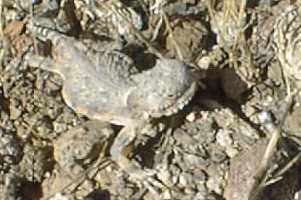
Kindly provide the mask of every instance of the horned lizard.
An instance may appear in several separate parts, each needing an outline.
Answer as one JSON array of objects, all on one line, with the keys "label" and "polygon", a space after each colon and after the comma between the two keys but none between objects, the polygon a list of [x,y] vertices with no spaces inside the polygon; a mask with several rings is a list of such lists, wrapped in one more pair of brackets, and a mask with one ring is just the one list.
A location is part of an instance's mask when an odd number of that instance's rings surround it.
[{"label": "horned lizard", "polygon": [[111,157],[125,172],[129,173],[130,179],[135,181],[144,180],[149,175],[142,171],[140,165],[123,155],[123,151],[135,138],[139,134],[142,127],[150,122],[151,119],[170,115],[175,113],[190,101],[194,94],[196,89],[196,84],[192,75],[185,64],[180,61],[173,59],[157,59],[154,67],[143,72],[139,72],[129,57],[117,51],[111,50],[94,54],[90,53],[85,45],[79,41],[60,33],[44,27],[36,22],[31,28],[34,33],[39,39],[51,41],[54,48],[53,55],[53,59],[35,56],[28,59],[28,64],[33,66],[42,68],[59,74],[62,78],[64,82],[62,89],[62,95],[67,105],[72,108],[75,112],[83,114],[92,119],[96,119],[124,126],[115,139],[110,151]]}]

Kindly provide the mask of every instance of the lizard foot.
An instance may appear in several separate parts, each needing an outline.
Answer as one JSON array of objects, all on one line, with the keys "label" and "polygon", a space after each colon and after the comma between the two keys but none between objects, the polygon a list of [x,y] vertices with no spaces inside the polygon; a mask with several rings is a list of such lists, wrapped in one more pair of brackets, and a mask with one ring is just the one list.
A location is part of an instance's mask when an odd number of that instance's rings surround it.
[{"label": "lizard foot", "polygon": [[158,195],[163,192],[162,191],[167,189],[167,187],[155,177],[156,173],[157,173],[156,170],[150,169],[136,169],[136,170],[129,173],[129,180],[132,182],[136,183],[138,186],[139,187],[145,187],[152,193],[156,195]]}]

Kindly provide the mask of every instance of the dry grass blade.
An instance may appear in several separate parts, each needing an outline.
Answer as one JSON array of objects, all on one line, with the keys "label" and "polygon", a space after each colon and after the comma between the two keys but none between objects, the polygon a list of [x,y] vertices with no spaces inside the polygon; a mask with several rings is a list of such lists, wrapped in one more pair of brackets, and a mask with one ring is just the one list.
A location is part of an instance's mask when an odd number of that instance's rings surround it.
[{"label": "dry grass blade", "polygon": [[79,186],[85,179],[86,176],[90,177],[94,177],[97,172],[102,169],[103,169],[113,163],[112,161],[105,157],[105,151],[107,148],[108,143],[106,142],[105,142],[103,147],[104,151],[103,151],[99,154],[98,158],[85,172],[80,174],[77,176],[76,176],[70,181],[58,188],[58,190],[53,191],[46,197],[42,198],[42,200],[47,200],[56,195],[56,194],[65,190],[72,186],[75,186],[72,188],[75,188]]},{"label": "dry grass blade", "polygon": [[[5,45],[4,44],[3,29],[3,23],[2,14],[3,4],[3,0],[0,0],[0,38],[2,45]],[[2,66],[3,60],[4,52],[3,48],[4,50],[3,46],[2,47],[0,53],[0,62]]]},{"label": "dry grass blade", "polygon": [[293,100],[295,96],[295,95],[299,94],[301,88],[297,88],[286,100],[287,104],[286,105],[285,112],[280,120],[280,122],[277,127],[274,127],[274,129],[271,133],[271,137],[268,144],[264,155],[259,166],[256,174],[255,179],[258,184],[253,189],[252,193],[250,200],[256,199],[258,195],[266,186],[276,182],[280,180],[282,175],[291,168],[293,164],[294,164],[298,161],[301,156],[301,153],[297,154],[288,164],[277,173],[275,174],[273,179],[269,179],[270,176],[275,169],[271,169],[270,166],[271,161],[273,157],[275,150],[276,152],[278,142],[281,137],[282,129],[282,127],[293,105]]},{"label": "dry grass blade", "polygon": [[183,53],[181,51],[179,46],[177,42],[174,38],[172,28],[171,28],[169,20],[166,14],[163,10],[162,8],[162,15],[166,25],[168,31],[171,38],[171,40],[175,48],[179,58],[181,59],[179,60],[183,60]]},{"label": "dry grass blade", "polygon": [[[73,186],[73,188],[75,188],[79,186],[85,179],[86,176],[93,177],[99,170],[103,169],[109,165],[112,164],[112,161],[111,161],[106,158],[102,159],[99,159],[88,169],[83,173],[82,173],[77,176],[76,176],[70,181],[60,187],[56,190],[50,192],[52,193],[42,199],[43,200],[47,200],[56,195],[56,194],[64,191],[70,187]],[[101,157],[100,155],[99,157]]]},{"label": "dry grass blade", "polygon": [[273,184],[278,181],[282,179],[282,175],[291,169],[293,165],[297,163],[301,157],[301,153],[298,153],[295,157],[288,162],[284,167],[277,172],[271,180],[267,180],[262,186],[263,187],[265,187],[269,185]]},{"label": "dry grass blade", "polygon": [[[217,35],[218,44],[223,48],[228,55],[228,62],[236,71],[245,82],[250,85],[254,84],[253,76],[252,74],[256,71],[249,45],[246,38],[245,33],[246,29],[250,27],[253,22],[255,18],[253,13],[248,23],[246,14],[247,12],[247,0],[240,1],[234,0],[224,0],[220,11],[215,10],[214,6],[212,5],[212,1],[208,0],[206,2],[210,18],[210,22],[213,30]],[[242,70],[241,66],[250,66],[248,71]]]},{"label": "dry grass blade", "polygon": [[[276,37],[276,40],[278,44],[276,44],[277,46],[277,50],[276,54],[281,63],[281,70],[282,76],[285,86],[287,89],[287,95],[290,96],[291,91],[290,84],[290,80],[288,72],[286,72],[285,68],[292,68],[291,64],[290,63],[286,57],[285,53],[286,49],[285,49],[287,45],[288,45],[285,37],[284,28],[286,26],[283,21],[278,22],[278,23],[276,27],[278,34]],[[284,44],[286,45],[283,45]]]},{"label": "dry grass blade", "polygon": [[[37,54],[39,54],[38,48],[38,44],[35,33],[33,32],[31,32],[33,38],[33,42],[34,50],[35,54],[39,55]],[[30,15],[32,20],[34,20],[34,7],[33,3],[30,7]],[[31,23],[32,27],[34,23],[32,21]]]},{"label": "dry grass blade", "polygon": [[123,12],[125,11],[129,13],[131,12],[125,7],[120,8],[116,2],[112,1],[110,8],[108,5],[102,4],[101,3],[99,4],[105,8],[105,9],[110,10],[115,14],[123,19],[124,19],[128,26],[128,27],[136,37],[146,45],[154,54],[160,58],[164,58],[163,57],[162,53],[153,46],[139,31],[137,31],[132,22]]},{"label": "dry grass blade", "polygon": [[[245,20],[246,0],[242,1],[238,4],[236,0],[227,0],[223,1],[223,6],[220,14],[214,10],[211,0],[207,0],[206,2],[210,18],[212,23],[219,33],[220,38],[224,44],[231,42],[232,44],[225,47],[229,48],[233,48],[232,49],[228,49],[228,51],[234,51],[237,47],[240,42],[242,42],[244,34],[243,33],[247,27],[245,24]],[[221,19],[216,17],[217,16],[221,14],[222,18],[223,22],[225,23],[221,26],[217,25],[220,24]],[[230,35],[229,34],[229,29],[234,32]],[[232,37],[233,37],[232,41],[229,41],[231,36]]]},{"label": "dry grass blade", "polygon": [[281,176],[291,168],[301,157],[301,152],[299,153],[288,163],[286,163],[288,164],[284,166],[280,171],[275,174],[276,177],[280,177]]},{"label": "dry grass blade", "polygon": [[2,14],[3,4],[3,0],[0,0],[0,36],[2,41],[3,37],[3,23]]}]

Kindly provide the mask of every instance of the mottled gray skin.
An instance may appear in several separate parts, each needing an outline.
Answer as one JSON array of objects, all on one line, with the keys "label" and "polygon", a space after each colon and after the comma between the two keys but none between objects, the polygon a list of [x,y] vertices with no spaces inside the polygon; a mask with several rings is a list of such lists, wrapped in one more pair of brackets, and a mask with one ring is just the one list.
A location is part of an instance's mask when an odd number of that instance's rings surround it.
[{"label": "mottled gray skin", "polygon": [[124,126],[116,138],[111,149],[111,157],[124,169],[131,174],[139,165],[134,166],[130,160],[121,154],[123,149],[133,141],[143,126],[148,123],[153,118],[170,115],[175,113],[185,105],[194,95],[196,88],[196,84],[191,73],[187,69],[184,63],[171,59],[158,59],[154,67],[139,74],[129,57],[121,53],[113,51],[100,52],[91,54],[83,44],[74,39],[42,27],[34,26],[33,31],[38,38],[44,40],[50,40],[54,46],[53,56],[53,60],[42,58],[29,59],[29,64],[34,65],[38,61],[42,62],[42,68],[55,72],[61,75],[64,81],[62,92],[63,97],[67,105],[71,107],[75,112],[83,114],[92,119],[96,119]]}]

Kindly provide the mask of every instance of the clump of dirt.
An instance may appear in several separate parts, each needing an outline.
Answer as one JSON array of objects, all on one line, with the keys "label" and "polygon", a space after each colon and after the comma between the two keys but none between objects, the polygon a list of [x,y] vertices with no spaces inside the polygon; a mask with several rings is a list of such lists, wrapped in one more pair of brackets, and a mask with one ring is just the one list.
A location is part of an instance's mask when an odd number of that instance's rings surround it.
[{"label": "clump of dirt", "polygon": [[[166,1],[156,0],[134,1],[110,0],[106,1],[86,0],[63,1],[47,0],[36,1],[24,0],[3,1],[1,5],[0,33],[1,37],[0,101],[0,199],[132,199],[146,199],[246,200],[277,199],[298,200],[300,193],[300,125],[300,49],[301,1],[249,1],[229,0],[225,1],[185,0]],[[51,45],[44,41],[38,41],[28,27],[33,20],[47,18],[54,22],[56,30],[91,46],[93,52],[93,43],[102,43],[104,49],[108,48],[107,41],[116,41],[116,46],[144,68],[148,68],[155,57],[162,56],[178,59],[188,63],[194,73],[199,88],[193,99],[185,108],[169,118],[156,119],[125,152],[135,161],[141,163],[146,172],[148,168],[156,170],[155,177],[164,187],[155,184],[150,187],[133,182],[110,160],[109,147],[121,128],[90,119],[75,112],[66,105],[61,93],[63,81],[58,74],[28,67],[25,57],[31,47],[46,57],[51,57]]]}]

